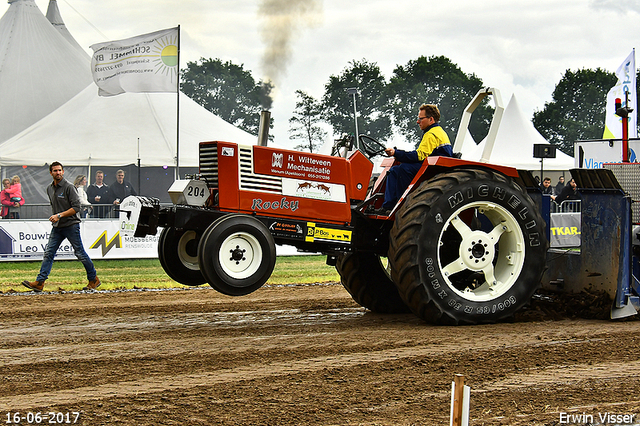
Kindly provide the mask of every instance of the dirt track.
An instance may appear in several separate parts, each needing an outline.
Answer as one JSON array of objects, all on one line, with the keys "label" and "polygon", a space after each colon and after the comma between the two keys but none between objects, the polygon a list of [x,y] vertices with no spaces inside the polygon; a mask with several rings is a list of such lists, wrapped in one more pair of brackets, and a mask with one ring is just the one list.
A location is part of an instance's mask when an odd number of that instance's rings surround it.
[{"label": "dirt track", "polygon": [[[558,318],[521,316],[516,322],[470,327],[433,327],[410,315],[374,315],[357,306],[339,285],[265,287],[247,297],[229,298],[209,289],[112,293],[18,295],[0,296],[1,344],[0,422],[7,424],[7,413],[81,412],[77,425],[162,425],[448,425],[451,383],[455,373],[464,374],[471,389],[471,425],[559,425],[564,413],[591,415],[597,425],[600,414],[635,415],[633,424],[640,423],[640,322]],[[586,420],[567,424],[592,424]]]}]

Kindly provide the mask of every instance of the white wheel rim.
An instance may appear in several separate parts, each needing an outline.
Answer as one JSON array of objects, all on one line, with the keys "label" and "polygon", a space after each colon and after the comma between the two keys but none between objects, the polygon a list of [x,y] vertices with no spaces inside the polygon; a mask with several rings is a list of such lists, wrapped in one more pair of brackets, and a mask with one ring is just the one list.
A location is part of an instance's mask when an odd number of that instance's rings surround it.
[{"label": "white wheel rim", "polygon": [[[525,242],[523,233],[518,223],[512,214],[505,208],[497,204],[482,202],[476,202],[464,206],[452,214],[443,228],[438,241],[439,248],[453,243],[444,240],[444,234],[449,226],[453,226],[462,239],[458,249],[458,257],[453,261],[448,261],[444,266],[441,257],[442,250],[438,250],[438,257],[439,265],[445,279],[452,290],[465,299],[475,302],[485,302],[498,298],[508,291],[516,282],[522,270],[525,259]],[[483,215],[492,223],[492,229],[487,231],[481,230],[473,230],[459,217],[462,212],[471,210],[478,215]],[[462,284],[454,277],[465,270],[478,273],[477,277],[485,276],[475,283]],[[453,246],[448,248],[453,251]]]},{"label": "white wheel rim", "polygon": [[262,249],[259,242],[253,235],[243,232],[240,232],[229,235],[224,241],[221,246],[219,254],[219,261],[223,271],[231,277],[238,280],[247,278],[254,274],[259,268],[262,260]]},{"label": "white wheel rim", "polygon": [[378,259],[382,268],[389,279],[391,279],[391,265],[387,257],[379,256],[378,255]]},{"label": "white wheel rim", "polygon": [[187,244],[192,243],[196,238],[196,233],[193,231],[186,231],[180,238],[178,242],[177,251],[179,259],[183,265],[187,268],[191,270],[200,270],[199,266],[197,252],[195,256],[191,256],[187,251]]}]

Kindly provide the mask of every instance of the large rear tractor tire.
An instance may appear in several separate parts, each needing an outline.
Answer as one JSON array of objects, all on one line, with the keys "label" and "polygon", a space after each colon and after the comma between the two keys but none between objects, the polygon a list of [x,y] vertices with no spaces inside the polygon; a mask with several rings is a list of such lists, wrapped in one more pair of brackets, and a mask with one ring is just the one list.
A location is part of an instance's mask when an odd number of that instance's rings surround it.
[{"label": "large rear tractor tire", "polygon": [[355,252],[342,255],[338,257],[336,268],[341,277],[342,284],[358,304],[376,313],[409,313],[409,309],[402,300],[395,285],[391,280],[389,273],[379,256],[372,253]]},{"label": "large rear tractor tire", "polygon": [[458,170],[440,174],[425,182],[412,192],[398,212],[390,236],[389,260],[391,265],[391,275],[404,301],[416,315],[428,322],[439,324],[466,324],[489,323],[509,317],[528,302],[540,283],[545,267],[546,252],[548,248],[545,231],[546,225],[533,201],[512,179],[497,172],[482,170]]},{"label": "large rear tractor tire", "polygon": [[197,286],[207,283],[199,268],[198,259],[198,247],[199,239],[197,233],[191,230],[185,231],[178,231],[172,227],[168,227],[163,229],[160,235],[158,243],[158,254],[161,265],[169,277],[181,284],[191,286]]},{"label": "large rear tractor tire", "polygon": [[252,216],[237,214],[232,214],[221,217],[208,227],[201,239],[198,252],[200,268],[207,281],[213,288],[226,295],[237,296],[247,295],[261,287],[270,277],[276,263],[276,252],[274,240],[266,226]]}]

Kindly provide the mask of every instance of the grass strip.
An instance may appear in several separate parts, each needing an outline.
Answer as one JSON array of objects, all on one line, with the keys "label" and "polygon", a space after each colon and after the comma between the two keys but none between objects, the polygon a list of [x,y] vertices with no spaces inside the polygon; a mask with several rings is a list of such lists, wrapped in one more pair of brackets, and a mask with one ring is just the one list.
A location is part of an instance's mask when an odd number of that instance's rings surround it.
[{"label": "grass strip", "polygon": [[[162,288],[182,288],[186,287],[169,278],[162,268],[158,259],[134,259],[132,260],[95,260],[94,264],[102,283],[100,290],[147,288],[155,289]],[[339,276],[334,267],[325,264],[326,256],[281,256],[277,258],[275,269],[267,284],[275,285],[282,284],[297,284],[335,282],[339,281]],[[52,271],[45,285],[45,291],[80,291],[86,284],[86,275],[81,263],[76,260],[60,260],[54,262]],[[38,273],[42,262],[0,262],[0,293],[24,292],[29,290],[21,285],[22,280],[34,281]]]}]

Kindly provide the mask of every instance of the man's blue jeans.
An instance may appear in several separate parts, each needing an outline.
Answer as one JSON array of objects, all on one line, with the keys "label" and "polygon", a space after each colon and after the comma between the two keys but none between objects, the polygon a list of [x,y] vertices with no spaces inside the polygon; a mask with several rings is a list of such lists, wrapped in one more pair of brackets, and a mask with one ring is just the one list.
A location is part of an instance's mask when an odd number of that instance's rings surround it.
[{"label": "man's blue jeans", "polygon": [[86,252],[81,241],[80,225],[77,223],[72,225],[64,227],[53,227],[46,247],[43,260],[40,271],[36,279],[38,281],[45,281],[48,277],[51,270],[54,258],[58,249],[64,240],[67,239],[74,249],[74,253],[84,266],[87,274],[87,279],[90,281],[95,279],[97,274],[92,261]]},{"label": "man's blue jeans", "polygon": [[393,209],[400,198],[422,166],[422,162],[417,163],[402,163],[391,167],[387,175],[385,195],[382,207],[388,210]]}]

